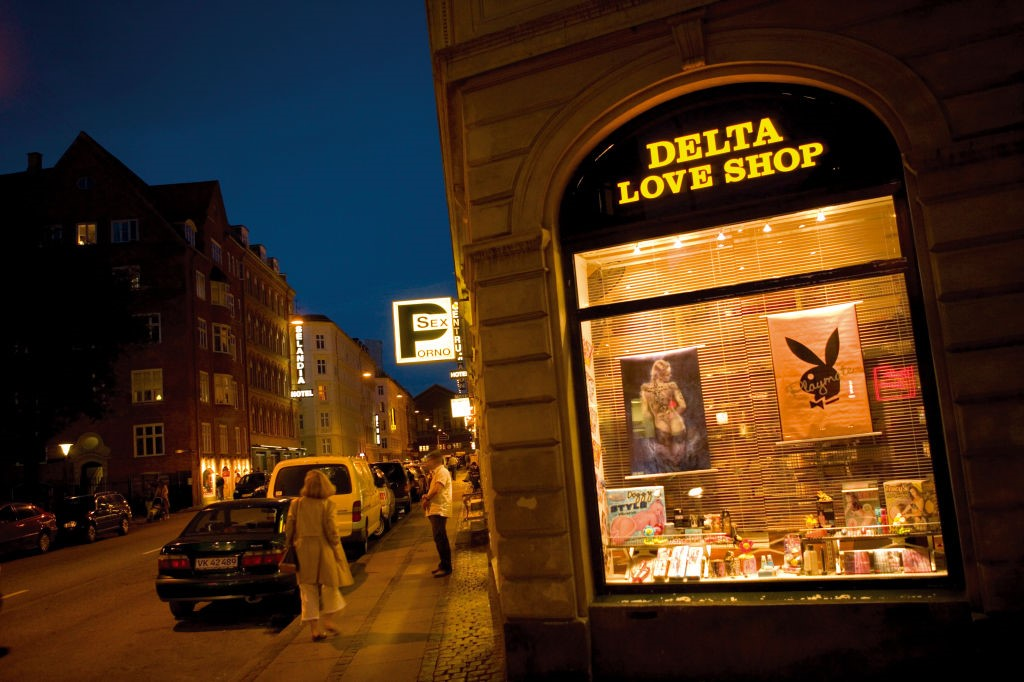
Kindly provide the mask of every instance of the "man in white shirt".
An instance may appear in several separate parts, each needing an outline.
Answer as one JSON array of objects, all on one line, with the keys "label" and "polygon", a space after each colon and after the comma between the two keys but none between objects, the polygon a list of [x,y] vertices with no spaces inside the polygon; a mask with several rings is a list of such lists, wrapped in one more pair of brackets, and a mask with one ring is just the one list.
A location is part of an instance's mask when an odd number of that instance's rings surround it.
[{"label": "man in white shirt", "polygon": [[452,574],[452,553],[446,529],[447,522],[452,513],[452,478],[445,465],[445,459],[442,452],[435,450],[427,454],[424,461],[430,473],[428,490],[422,499],[425,513],[431,525],[433,537],[438,553],[440,562],[437,568],[432,571],[434,577],[444,577]]}]

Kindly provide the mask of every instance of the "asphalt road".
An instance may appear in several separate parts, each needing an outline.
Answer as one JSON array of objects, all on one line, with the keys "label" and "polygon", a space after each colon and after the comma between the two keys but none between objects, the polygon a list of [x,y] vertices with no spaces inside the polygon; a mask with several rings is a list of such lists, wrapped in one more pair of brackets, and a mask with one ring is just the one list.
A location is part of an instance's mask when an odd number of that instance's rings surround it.
[{"label": "asphalt road", "polygon": [[286,644],[279,635],[297,617],[279,604],[211,603],[198,608],[193,618],[177,622],[155,594],[156,557],[160,547],[179,533],[192,512],[182,512],[160,523],[134,523],[127,536],[109,535],[92,544],[56,546],[49,553],[3,558],[2,576],[5,599],[0,618],[0,678],[8,680],[36,680],[41,682],[74,679],[80,682],[152,679],[167,682],[205,680],[237,680],[249,667],[260,665]]}]

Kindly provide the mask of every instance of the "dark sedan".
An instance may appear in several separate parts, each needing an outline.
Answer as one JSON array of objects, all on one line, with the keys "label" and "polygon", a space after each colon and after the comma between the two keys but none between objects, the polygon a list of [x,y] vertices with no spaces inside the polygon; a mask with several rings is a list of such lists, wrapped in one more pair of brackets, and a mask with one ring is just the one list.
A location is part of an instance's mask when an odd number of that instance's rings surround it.
[{"label": "dark sedan", "polygon": [[197,512],[177,538],[163,547],[158,558],[156,589],[158,597],[169,604],[170,611],[178,619],[191,614],[198,603],[218,600],[243,599],[251,603],[270,598],[288,598],[292,607],[297,603],[297,581],[294,573],[282,573],[279,567],[285,551],[285,522],[291,498],[246,498],[212,503]]},{"label": "dark sedan", "polygon": [[0,503],[0,554],[22,550],[37,550],[44,553],[48,551],[57,535],[57,523],[55,515],[34,504],[23,502]]},{"label": "dark sedan", "polygon": [[233,493],[234,499],[238,499],[256,497],[266,497],[269,476],[266,472],[258,471],[245,474],[236,482]]}]

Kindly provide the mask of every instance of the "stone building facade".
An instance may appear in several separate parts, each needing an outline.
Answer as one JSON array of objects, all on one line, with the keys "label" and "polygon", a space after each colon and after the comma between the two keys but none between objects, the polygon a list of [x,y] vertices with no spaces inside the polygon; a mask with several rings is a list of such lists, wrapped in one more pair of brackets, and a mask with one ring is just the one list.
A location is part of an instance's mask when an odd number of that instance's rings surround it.
[{"label": "stone building facade", "polygon": [[[474,396],[495,573],[504,623],[510,679],[787,679],[803,674],[844,678],[894,669],[902,661],[946,672],[963,663],[970,622],[1020,612],[1023,508],[1019,484],[1024,470],[1022,359],[1022,158],[1021,9],[1009,1],[848,3],[642,0],[524,3],[427,1],[445,175],[470,390]],[[707,500],[737,509],[762,554],[793,561],[788,535],[801,552],[790,581],[782,571],[677,580],[630,580],[644,540],[617,543],[610,531],[608,489],[662,485],[671,509]],[[718,281],[707,268],[686,281],[677,270],[650,270],[666,282],[636,279],[645,293],[610,294],[620,280],[647,272],[636,254],[651,247],[662,265],[672,244],[708,247],[776,216],[799,235],[798,212],[818,206],[848,210],[846,227],[867,225],[860,201],[880,201],[878,217],[891,231],[891,245],[848,266],[790,270]],[[869,412],[857,437],[789,437],[764,322],[842,302],[858,307],[863,382],[848,389]],[[667,327],[701,356],[686,402],[700,401],[706,417],[685,425],[702,436],[713,463],[674,475],[638,475],[622,423],[627,361],[674,349]],[[896,578],[854,564],[892,548],[849,541],[852,515],[800,525],[803,517],[824,510],[815,482],[838,501],[864,471],[881,490],[891,471],[911,471],[933,484],[941,518],[925,545],[931,571],[915,577],[905,556]],[[707,360],[743,334],[698,337],[700,331],[738,314],[766,351],[739,373],[755,388],[724,389]],[[738,159],[720,176],[702,175],[695,162],[678,175],[679,161],[728,157],[726,138],[736,149],[761,145],[775,156]],[[872,328],[860,283],[873,281],[884,270],[898,303]],[[824,536],[840,550],[829,576],[808,571],[807,541]],[[783,113],[794,95],[817,109],[799,122]],[[909,527],[876,514],[877,536],[899,536]],[[784,468],[794,481],[783,506],[770,503]],[[906,398],[917,416],[895,427],[893,407]],[[821,136],[786,153],[784,142],[798,131]],[[755,467],[759,483],[742,492],[741,463]],[[859,240],[847,233],[843,254],[878,239],[874,232]],[[726,131],[749,122],[752,133],[744,142]],[[885,335],[902,324],[907,332],[898,343]],[[707,565],[724,559],[707,543]],[[749,183],[725,180],[740,167]],[[818,129],[833,118],[857,123]],[[742,408],[717,406],[738,395]],[[629,146],[645,164],[630,166]],[[660,535],[665,521],[644,526]],[[760,313],[742,308],[756,297]]]}]

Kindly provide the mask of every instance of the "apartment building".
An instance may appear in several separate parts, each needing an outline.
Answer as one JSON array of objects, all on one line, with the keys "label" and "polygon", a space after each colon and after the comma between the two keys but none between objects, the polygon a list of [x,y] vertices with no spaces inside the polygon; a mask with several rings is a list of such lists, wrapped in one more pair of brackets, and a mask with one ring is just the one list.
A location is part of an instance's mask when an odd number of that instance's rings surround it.
[{"label": "apartment building", "polygon": [[[251,468],[250,413],[257,415],[257,443],[292,449],[299,445],[289,414],[287,341],[284,332],[295,295],[271,259],[249,245],[246,228],[230,225],[217,181],[149,185],[83,131],[51,168],[43,168],[40,155],[29,154],[29,169],[0,179],[33,188],[22,195],[34,205],[24,213],[33,217],[21,228],[36,231],[41,250],[86,253],[128,281],[131,291],[130,311],[147,327],[146,343],[124,348],[115,366],[116,387],[108,398],[111,409],[99,419],[79,418],[48,442],[39,481],[57,495],[107,488],[124,493],[140,511],[158,479],[168,479],[173,506],[188,506],[231,494],[234,479]],[[250,402],[249,366],[257,380],[255,407]],[[60,292],[40,290],[38,305]],[[269,411],[276,416],[261,422]]]}]

